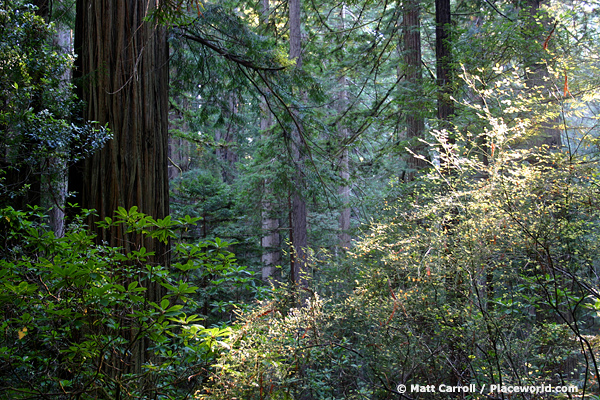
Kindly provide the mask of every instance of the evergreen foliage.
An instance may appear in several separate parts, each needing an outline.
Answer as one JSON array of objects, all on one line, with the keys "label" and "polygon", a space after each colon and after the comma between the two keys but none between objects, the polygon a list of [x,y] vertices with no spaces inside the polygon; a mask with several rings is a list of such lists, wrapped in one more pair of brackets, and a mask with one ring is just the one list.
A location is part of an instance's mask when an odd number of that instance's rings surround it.
[{"label": "evergreen foliage", "polygon": [[[55,236],[46,225],[45,210],[34,206],[35,175],[49,175],[47,158],[82,159],[101,147],[107,137],[105,129],[72,121],[79,103],[60,74],[71,65],[69,57],[50,47],[51,28],[23,1],[0,1],[0,97],[1,162],[0,194],[0,398],[105,399],[503,399],[600,398],[600,271],[598,42],[600,29],[600,4],[588,1],[494,1],[449,2],[452,23],[439,28],[433,1],[410,1],[420,7],[422,80],[409,80],[403,34],[405,2],[302,2],[302,69],[289,59],[288,1],[229,0],[217,3],[188,0],[165,0],[147,17],[168,27],[170,52],[170,132],[184,149],[170,160],[178,175],[171,180],[171,215],[159,220],[133,209],[120,208],[97,224],[105,233],[117,228],[126,233],[117,246],[99,243],[86,223],[94,209],[72,218],[63,238]],[[291,271],[292,200],[300,192],[308,207],[309,277],[297,286]],[[573,393],[509,394],[492,391],[492,385],[570,387]],[[344,208],[350,208],[352,246],[340,246],[338,218]],[[275,275],[259,278],[265,252],[281,252]],[[161,265],[141,243],[160,243],[172,257],[170,265]],[[440,393],[440,385],[461,387],[475,384],[475,393]],[[409,116],[423,119],[425,131],[409,136]],[[279,243],[263,245],[268,230],[276,230]],[[442,63],[435,44],[448,50]],[[441,63],[448,81],[439,86]],[[436,388],[432,391],[412,391],[413,386]],[[437,113],[442,102],[451,113]],[[70,10],[65,0],[55,10]],[[349,188],[346,199],[338,189]]]},{"label": "evergreen foliage", "polygon": [[24,210],[27,204],[39,204],[42,190],[41,181],[53,181],[61,173],[49,159],[73,161],[84,157],[103,145],[108,137],[105,129],[92,123],[84,123],[76,118],[76,111],[79,104],[72,92],[72,84],[63,81],[64,71],[72,67],[72,56],[61,51],[51,42],[54,28],[37,15],[33,6],[23,1],[1,1],[0,6],[0,123],[0,148],[2,152],[0,159],[0,202],[1,206],[14,205]]}]

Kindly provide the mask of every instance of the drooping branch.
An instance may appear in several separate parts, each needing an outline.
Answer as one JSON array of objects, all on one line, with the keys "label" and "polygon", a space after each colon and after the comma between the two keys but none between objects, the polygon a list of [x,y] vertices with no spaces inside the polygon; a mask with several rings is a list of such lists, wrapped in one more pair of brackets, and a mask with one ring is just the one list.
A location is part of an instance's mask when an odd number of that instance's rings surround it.
[{"label": "drooping branch", "polygon": [[183,33],[181,36],[186,39],[199,43],[207,47],[216,52],[225,58],[238,64],[250,69],[257,71],[280,71],[286,68],[286,66],[270,67],[259,66],[237,54],[232,53],[225,49],[221,47],[216,43],[212,41],[206,39],[200,36],[194,35],[187,33]]}]

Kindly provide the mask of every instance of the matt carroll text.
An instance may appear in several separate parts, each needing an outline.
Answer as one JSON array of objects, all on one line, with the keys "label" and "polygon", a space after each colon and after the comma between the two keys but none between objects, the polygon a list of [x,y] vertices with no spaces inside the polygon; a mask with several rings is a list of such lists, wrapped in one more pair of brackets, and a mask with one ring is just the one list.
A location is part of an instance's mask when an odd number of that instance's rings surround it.
[{"label": "matt carroll text", "polygon": [[[409,388],[411,393],[473,393],[477,391],[475,384],[471,384],[466,386],[453,386],[442,384],[437,386],[433,385],[427,385],[411,384]],[[406,385],[398,385],[397,391],[401,393],[406,392]]]},{"label": "matt carroll text", "polygon": [[472,393],[476,391],[475,384],[471,384],[466,386],[451,386],[444,384],[437,386],[431,385],[427,385],[411,384],[411,392],[428,392],[451,393]]},{"label": "matt carroll text", "polygon": [[533,394],[548,393],[578,393],[578,388],[574,386],[532,385],[528,386],[506,385],[492,384],[488,385],[484,384],[477,388],[475,384],[463,385],[455,386],[443,384],[439,385],[428,385],[412,384],[409,386],[401,384],[397,386],[398,393],[404,393],[408,390],[412,393],[478,393],[482,394],[487,393],[529,393]]}]

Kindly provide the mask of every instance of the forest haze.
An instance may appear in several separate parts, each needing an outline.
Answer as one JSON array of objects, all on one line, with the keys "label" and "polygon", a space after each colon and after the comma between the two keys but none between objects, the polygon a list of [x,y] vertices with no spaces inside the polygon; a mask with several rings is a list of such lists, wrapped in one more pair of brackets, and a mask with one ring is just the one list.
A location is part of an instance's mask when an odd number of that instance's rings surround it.
[{"label": "forest haze", "polygon": [[600,399],[600,0],[399,0],[395,1],[231,0],[0,0],[0,399],[297,400],[372,399]]}]

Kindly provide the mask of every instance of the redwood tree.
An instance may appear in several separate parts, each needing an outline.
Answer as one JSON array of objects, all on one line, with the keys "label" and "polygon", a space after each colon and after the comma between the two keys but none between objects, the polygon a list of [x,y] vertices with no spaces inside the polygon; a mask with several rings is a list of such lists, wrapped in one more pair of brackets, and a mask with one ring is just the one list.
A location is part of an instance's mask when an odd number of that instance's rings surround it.
[{"label": "redwood tree", "polygon": [[404,61],[406,65],[404,72],[410,92],[413,93],[413,105],[406,113],[406,119],[407,137],[415,154],[409,154],[407,162],[408,166],[408,170],[404,177],[406,181],[414,180],[415,172],[428,166],[428,162],[424,158],[414,156],[419,155],[423,156],[425,151],[424,145],[416,140],[423,137],[425,129],[425,120],[423,115],[422,92],[422,66],[420,11],[420,0],[404,0],[402,4],[403,6],[403,27]]},{"label": "redwood tree", "polygon": [[[78,0],[75,38],[80,96],[86,103],[82,118],[108,125],[113,137],[103,149],[85,160],[71,176],[71,189],[79,193],[78,201],[81,207],[95,209],[100,220],[111,216],[118,207],[130,208],[136,205],[140,211],[155,218],[164,218],[169,212],[167,163],[168,155],[168,51],[165,29],[147,19],[149,13],[158,6],[158,0]],[[143,242],[140,238],[129,235],[120,226],[109,230],[97,229],[98,240],[130,250],[143,246],[156,253],[153,262],[168,263],[166,247],[162,244]]]},{"label": "redwood tree", "polygon": [[[293,185],[290,202],[290,222],[291,228],[290,237],[292,246],[291,277],[294,283],[302,286],[306,285],[307,263],[307,211],[306,202],[302,192],[305,183],[302,168],[304,158],[303,154],[302,131],[301,133],[302,126],[298,118],[298,114],[294,112],[295,125],[292,129],[291,140],[293,162],[295,166],[295,170],[293,178]],[[301,0],[289,0],[289,7],[290,54],[290,59],[295,60],[295,68],[300,71],[302,69],[301,24]],[[304,96],[299,93],[299,97]]]},{"label": "redwood tree", "polygon": [[451,31],[451,15],[450,0],[435,0],[435,6],[436,28],[436,67],[437,83],[439,87],[438,104],[438,119],[443,122],[441,128],[449,128],[448,122],[454,113],[454,106],[451,98],[452,92],[452,64],[451,41],[450,33]]}]

